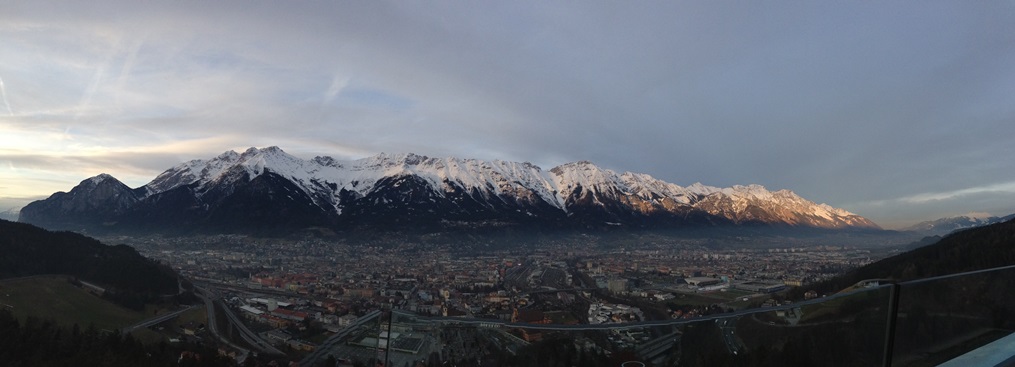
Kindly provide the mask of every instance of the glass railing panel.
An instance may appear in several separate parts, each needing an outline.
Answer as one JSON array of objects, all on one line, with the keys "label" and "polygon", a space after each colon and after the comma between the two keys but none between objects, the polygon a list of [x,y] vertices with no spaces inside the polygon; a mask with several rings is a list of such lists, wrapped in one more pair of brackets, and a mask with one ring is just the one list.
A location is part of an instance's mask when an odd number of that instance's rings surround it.
[{"label": "glass railing panel", "polygon": [[892,366],[935,366],[962,355],[1015,332],[1015,268],[1009,267],[1000,269],[918,280],[900,284],[899,308],[896,325]]},{"label": "glass railing panel", "polygon": [[878,366],[883,362],[889,299],[888,287],[881,286],[794,305],[786,305],[775,308],[735,314],[731,316],[685,324],[679,328],[679,344],[667,352],[664,359],[639,353],[640,362],[655,366],[735,366],[758,365],[813,366]]},{"label": "glass railing panel", "polygon": [[796,304],[687,319],[674,319],[617,323],[581,324],[552,324],[513,323],[509,320],[418,316],[399,310],[381,312],[343,336],[330,339],[300,365],[325,366],[330,355],[333,361],[352,365],[423,366],[455,365],[460,366],[719,366],[774,365],[869,366],[882,364],[884,356],[889,289],[883,285]]},{"label": "glass railing panel", "polygon": [[[332,336],[301,362],[305,366],[349,365],[424,366],[548,366],[569,365],[594,366],[724,366],[760,365],[880,366],[889,360],[891,366],[933,366],[967,357],[985,352],[1015,354],[1009,348],[980,348],[1015,338],[1015,266],[907,282],[894,285],[877,285],[800,303],[693,318],[630,322],[626,315],[595,324],[518,323],[510,320],[420,316],[397,309],[372,311]],[[894,294],[898,312],[891,315]],[[572,319],[591,319],[585,314]]]}]

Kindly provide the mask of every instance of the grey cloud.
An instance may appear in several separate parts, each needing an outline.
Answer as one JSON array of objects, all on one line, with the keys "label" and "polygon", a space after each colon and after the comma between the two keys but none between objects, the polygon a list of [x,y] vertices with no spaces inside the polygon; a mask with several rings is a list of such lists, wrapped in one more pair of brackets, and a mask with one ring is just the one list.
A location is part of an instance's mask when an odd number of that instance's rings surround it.
[{"label": "grey cloud", "polygon": [[0,70],[15,114],[36,112],[4,124],[21,129],[71,130],[79,140],[108,146],[162,146],[174,141],[202,140],[206,143],[159,157],[136,158],[124,166],[147,168],[173,159],[204,158],[235,147],[277,145],[300,155],[331,154],[352,159],[382,151],[530,161],[546,167],[584,158],[615,170],[643,172],[684,186],[698,181],[712,185],[759,183],[774,189],[789,188],[808,198],[847,208],[877,220],[894,221],[931,215],[945,209],[914,205],[879,206],[850,203],[884,202],[924,192],[945,192],[1015,180],[1012,157],[1015,115],[1015,33],[1007,31],[1015,20],[1001,5],[947,3],[833,4],[723,4],[637,3],[615,4],[523,2],[481,4],[390,2],[150,4],[110,1],[53,5],[36,3],[22,5],[22,13],[0,15],[0,36],[15,41],[0,46],[2,53],[25,57],[0,59]]}]

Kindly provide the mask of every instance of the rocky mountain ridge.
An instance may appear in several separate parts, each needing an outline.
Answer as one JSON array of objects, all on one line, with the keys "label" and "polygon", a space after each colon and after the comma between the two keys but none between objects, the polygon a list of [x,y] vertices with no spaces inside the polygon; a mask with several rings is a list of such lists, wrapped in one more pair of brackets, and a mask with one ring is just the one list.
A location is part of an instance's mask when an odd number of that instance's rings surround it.
[{"label": "rocky mountain ridge", "polygon": [[105,173],[85,180],[68,193],[58,192],[47,199],[31,203],[21,210],[21,221],[56,229],[164,231],[170,229],[212,231],[244,231],[254,228],[279,228],[294,229],[318,226],[337,228],[471,225],[476,226],[524,224],[566,228],[622,227],[637,228],[658,228],[716,226],[777,226],[832,229],[878,229],[877,225],[859,215],[804,199],[788,190],[771,191],[757,185],[716,188],[696,183],[685,188],[641,173],[617,173],[585,161],[564,164],[546,171],[530,163],[452,158],[435,158],[412,154],[382,154],[350,162],[322,156],[307,160],[289,155],[277,147],[251,148],[241,153],[229,151],[208,160],[193,160],[170,168],[142,187],[132,189]]}]

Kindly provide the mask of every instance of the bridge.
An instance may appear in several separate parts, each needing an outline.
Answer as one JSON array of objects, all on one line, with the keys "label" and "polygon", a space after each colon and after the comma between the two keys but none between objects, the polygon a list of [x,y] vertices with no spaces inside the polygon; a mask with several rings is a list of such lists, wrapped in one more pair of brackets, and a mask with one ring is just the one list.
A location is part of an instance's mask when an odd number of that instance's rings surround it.
[{"label": "bridge", "polygon": [[146,328],[172,319],[177,317],[181,314],[200,307],[200,305],[193,305],[193,306],[152,318],[145,320],[133,325],[120,329],[120,334],[126,334],[140,328]]}]

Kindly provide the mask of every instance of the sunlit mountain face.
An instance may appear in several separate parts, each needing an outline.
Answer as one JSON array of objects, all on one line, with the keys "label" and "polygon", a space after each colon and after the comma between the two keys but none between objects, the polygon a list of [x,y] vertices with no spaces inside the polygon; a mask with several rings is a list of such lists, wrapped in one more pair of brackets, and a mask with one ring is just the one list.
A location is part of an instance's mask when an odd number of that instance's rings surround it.
[{"label": "sunlit mountain face", "polygon": [[759,185],[720,188],[696,184],[683,187],[639,173],[618,173],[584,161],[562,165],[546,170],[529,163],[452,158],[434,158],[412,154],[382,155],[347,162],[320,156],[306,161],[288,154],[275,146],[261,149],[251,148],[242,153],[229,151],[211,159],[190,161],[168,169],[144,186],[134,189],[105,174],[87,179],[67,193],[58,193],[24,207],[20,220],[59,229],[164,230],[168,228],[233,231],[273,228],[376,226],[492,226],[521,224],[555,228],[652,228],[766,226],[832,229],[879,229],[875,223],[847,211],[806,200],[787,190],[770,191]]}]

